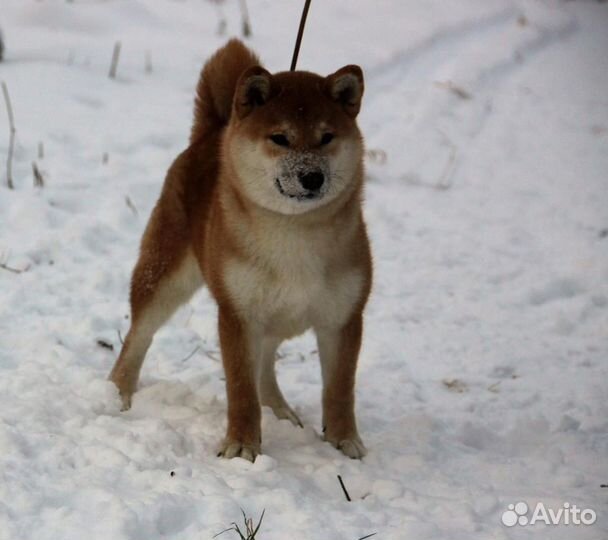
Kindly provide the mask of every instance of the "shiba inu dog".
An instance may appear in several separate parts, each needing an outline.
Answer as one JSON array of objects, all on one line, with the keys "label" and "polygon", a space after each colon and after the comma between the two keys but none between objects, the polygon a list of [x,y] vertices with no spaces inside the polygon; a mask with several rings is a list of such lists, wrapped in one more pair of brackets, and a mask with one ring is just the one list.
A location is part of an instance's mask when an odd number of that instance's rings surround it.
[{"label": "shiba inu dog", "polygon": [[361,458],[366,452],[357,430],[354,408],[355,373],[362,335],[362,314],[371,286],[372,266],[369,244],[361,208],[363,177],[363,140],[356,123],[364,87],[362,69],[351,64],[326,77],[300,71],[271,74],[259,65],[258,58],[238,40],[231,40],[206,63],[198,83],[190,145],[170,166],[161,194],[144,233],[131,284],[131,327],[109,378],[117,385],[125,409],[129,408],[144,358],[156,330],[205,283],[218,303],[219,335],[227,388],[228,427],[219,455],[254,460],[261,447],[261,405],[270,406],[276,415],[302,425],[280,391],[275,374],[275,353],[281,342],[311,328],[316,332],[323,378],[323,426],[325,439],[351,458]]}]

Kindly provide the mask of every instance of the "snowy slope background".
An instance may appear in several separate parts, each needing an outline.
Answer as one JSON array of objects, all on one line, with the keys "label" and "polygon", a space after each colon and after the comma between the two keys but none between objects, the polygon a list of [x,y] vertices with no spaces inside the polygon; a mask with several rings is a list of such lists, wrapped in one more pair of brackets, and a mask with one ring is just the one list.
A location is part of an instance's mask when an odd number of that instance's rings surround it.
[{"label": "snowy slope background", "polygon": [[[128,328],[128,283],[140,237],[170,162],[187,145],[195,81],[205,59],[231,35],[240,34],[238,2],[229,0],[224,9],[228,33],[219,37],[216,5],[202,0],[1,0],[0,19],[7,46],[0,71],[12,98],[17,130],[13,192],[6,188],[8,117],[0,102],[0,263],[0,364],[0,540],[105,540],[208,539],[240,518],[240,508],[256,519],[266,512],[257,540],[354,540],[375,532],[377,540],[571,538],[603,540],[608,533],[608,451],[608,5],[593,1],[525,0],[396,0],[313,2],[298,67],[327,74],[347,63],[360,63],[366,75],[366,93],[360,122],[369,150],[366,210],[375,258],[375,283],[367,314],[357,393],[359,425],[370,454],[361,462],[349,460],[320,440],[320,373],[314,339],[307,335],[283,346],[277,372],[285,394],[307,426],[301,430],[265,411],[263,453],[254,463],[216,458],[215,451],[224,431],[226,403],[213,304],[205,291],[198,295],[155,337],[131,411],[122,414],[116,390],[105,380]],[[248,0],[254,34],[248,42],[272,71],[287,69],[302,2]],[[503,526],[500,515],[519,500],[559,509],[565,502],[596,511],[597,523],[587,526]],[[123,43],[116,81],[107,77],[114,42]],[[33,187],[32,160],[44,174],[44,188]],[[353,502],[347,502],[335,476],[342,475]],[[144,70],[148,52],[153,71]]]}]

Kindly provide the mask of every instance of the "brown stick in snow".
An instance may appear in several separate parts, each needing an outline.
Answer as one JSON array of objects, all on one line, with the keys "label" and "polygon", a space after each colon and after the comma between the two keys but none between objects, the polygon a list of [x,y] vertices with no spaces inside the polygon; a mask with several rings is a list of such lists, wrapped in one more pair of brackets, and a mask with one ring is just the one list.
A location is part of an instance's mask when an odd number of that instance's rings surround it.
[{"label": "brown stick in snow", "polygon": [[242,29],[244,37],[250,37],[252,32],[248,9],[247,7],[246,0],[240,0],[241,13],[242,17]]},{"label": "brown stick in snow", "polygon": [[34,179],[34,186],[37,187],[44,187],[44,178],[41,173],[35,161],[32,162],[32,167]]},{"label": "brown stick in snow", "polygon": [[9,129],[10,133],[9,146],[7,161],[7,185],[9,189],[14,189],[14,185],[12,175],[12,161],[14,150],[15,135],[16,131],[14,124],[14,118],[8,89],[6,84],[3,80],[2,86],[9,122]]},{"label": "brown stick in snow", "polygon": [[117,67],[119,59],[121,47],[121,42],[117,41],[114,46],[111,64],[109,75],[110,78],[115,79],[116,77]]}]

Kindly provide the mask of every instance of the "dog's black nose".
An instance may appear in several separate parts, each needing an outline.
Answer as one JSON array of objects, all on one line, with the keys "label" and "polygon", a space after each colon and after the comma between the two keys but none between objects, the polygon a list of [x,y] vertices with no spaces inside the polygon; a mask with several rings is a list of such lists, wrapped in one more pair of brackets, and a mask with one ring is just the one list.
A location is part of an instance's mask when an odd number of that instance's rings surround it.
[{"label": "dog's black nose", "polygon": [[312,191],[316,191],[320,189],[324,182],[324,176],[322,172],[317,171],[315,172],[310,172],[299,176],[299,180],[302,186],[306,189]]}]

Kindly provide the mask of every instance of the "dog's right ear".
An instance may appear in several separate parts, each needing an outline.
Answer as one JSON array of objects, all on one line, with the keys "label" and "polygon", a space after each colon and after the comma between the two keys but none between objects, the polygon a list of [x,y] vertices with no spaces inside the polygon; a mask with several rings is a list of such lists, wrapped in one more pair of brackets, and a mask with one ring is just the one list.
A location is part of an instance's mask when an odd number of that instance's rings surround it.
[{"label": "dog's right ear", "polygon": [[238,118],[243,118],[252,112],[255,107],[260,106],[266,103],[271,95],[273,84],[272,75],[266,70],[260,66],[254,66],[247,69],[240,77],[237,84],[234,101],[234,109]]},{"label": "dog's right ear", "polygon": [[332,100],[341,105],[346,114],[353,118],[357,116],[360,110],[362,97],[364,89],[363,73],[360,67],[355,65],[347,65],[325,78],[324,86],[326,91]]}]

